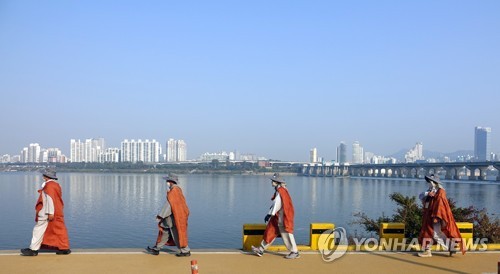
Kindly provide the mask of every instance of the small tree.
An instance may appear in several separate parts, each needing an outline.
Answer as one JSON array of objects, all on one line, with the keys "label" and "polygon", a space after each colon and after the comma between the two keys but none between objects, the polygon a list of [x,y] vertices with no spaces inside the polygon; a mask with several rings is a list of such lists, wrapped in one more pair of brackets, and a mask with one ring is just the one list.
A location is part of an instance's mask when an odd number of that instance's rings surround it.
[{"label": "small tree", "polygon": [[[372,219],[362,212],[358,212],[354,214],[355,219],[351,224],[358,224],[363,226],[367,232],[374,232],[379,234],[380,224],[384,222],[400,222],[405,224],[405,237],[410,238],[418,237],[421,228],[422,220],[422,205],[416,201],[416,197],[405,196],[400,193],[393,193],[388,196],[398,205],[395,214],[391,217],[385,216],[384,214],[376,219]],[[452,199],[448,199],[449,204],[454,217],[457,222],[470,222],[474,224],[473,235],[474,238],[487,238],[489,243],[496,243],[500,242],[500,221],[497,216],[491,221],[486,209],[479,210],[472,206],[463,208],[456,206],[456,202]]]},{"label": "small tree", "polygon": [[417,237],[420,231],[422,220],[422,211],[421,206],[417,204],[415,196],[411,197],[405,196],[400,193],[393,193],[389,195],[391,200],[397,203],[398,207],[396,210],[396,214],[393,215],[392,220],[394,222],[398,222],[405,223],[405,237],[410,238]]}]

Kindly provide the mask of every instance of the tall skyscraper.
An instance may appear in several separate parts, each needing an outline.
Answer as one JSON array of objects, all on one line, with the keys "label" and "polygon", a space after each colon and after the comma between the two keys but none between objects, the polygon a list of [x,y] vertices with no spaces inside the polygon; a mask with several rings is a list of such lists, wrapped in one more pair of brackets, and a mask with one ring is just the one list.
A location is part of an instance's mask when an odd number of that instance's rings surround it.
[{"label": "tall skyscraper", "polygon": [[174,139],[170,138],[167,142],[167,152],[166,150],[167,156],[167,162],[175,162],[177,158],[177,155],[176,142]]},{"label": "tall skyscraper", "polygon": [[93,138],[91,139],[86,139],[83,143],[79,138],[78,140],[74,139],[70,139],[70,158],[71,162],[98,162],[100,154],[104,153],[105,147],[105,143],[104,138]]},{"label": "tall skyscraper", "polygon": [[187,159],[187,146],[184,140],[175,140],[171,138],[167,141],[167,162],[179,162],[186,161]]},{"label": "tall skyscraper", "polygon": [[352,146],[352,163],[355,164],[362,164],[363,162],[364,157],[363,148],[358,141],[355,141]]},{"label": "tall skyscraper", "polygon": [[337,162],[341,164],[346,163],[347,163],[347,148],[343,140],[337,148],[337,153],[336,151],[337,157]]},{"label": "tall skyscraper", "polygon": [[121,142],[121,162],[130,162],[134,163],[137,162],[141,162],[150,163],[159,162],[160,158],[161,148],[160,143],[153,139],[151,141],[147,139],[143,142],[141,139],[137,140],[137,141],[133,139],[131,140],[126,139]]},{"label": "tall skyscraper", "polygon": [[423,153],[423,145],[421,142],[417,142],[416,145],[405,154],[405,162],[410,163],[416,162],[418,160],[424,160]]},{"label": "tall skyscraper", "polygon": [[28,162],[31,163],[36,163],[41,162],[40,156],[41,148],[39,144],[37,143],[33,143],[29,145],[28,154]]},{"label": "tall skyscraper", "polygon": [[106,148],[103,153],[102,152],[99,156],[99,162],[103,163],[108,162],[120,162],[120,149],[116,148]]},{"label": "tall skyscraper", "polygon": [[57,148],[49,148],[45,150],[44,151],[43,158],[43,162],[54,163],[63,162],[62,158],[61,160],[62,154],[62,152]]},{"label": "tall skyscraper", "polygon": [[21,152],[21,162],[26,163],[37,163],[41,162],[42,159],[40,158],[41,154],[41,148],[39,144],[37,143],[33,143],[29,144],[29,147],[24,147],[22,151]]},{"label": "tall skyscraper", "polygon": [[474,152],[475,160],[478,161],[487,161],[491,160],[491,141],[490,143],[491,128],[489,127],[482,127],[477,126],[475,127],[474,144]]},{"label": "tall skyscraper", "polygon": [[181,162],[187,160],[187,148],[186,144],[184,140],[178,140],[177,143],[177,161]]},{"label": "tall skyscraper", "polygon": [[28,162],[28,147],[24,147],[21,152],[20,155],[20,162],[24,163]]},{"label": "tall skyscraper", "polygon": [[73,162],[83,162],[83,145],[81,141],[80,140],[72,139],[70,141],[70,161]]},{"label": "tall skyscraper", "polygon": [[318,162],[317,149],[318,148],[312,148],[310,151],[310,163],[314,163]]}]

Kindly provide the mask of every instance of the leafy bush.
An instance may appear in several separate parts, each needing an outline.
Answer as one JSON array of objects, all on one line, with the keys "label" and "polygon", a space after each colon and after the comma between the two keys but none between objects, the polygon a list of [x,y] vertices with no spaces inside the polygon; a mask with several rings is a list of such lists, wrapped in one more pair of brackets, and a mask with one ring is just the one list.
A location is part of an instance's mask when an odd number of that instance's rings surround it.
[{"label": "leafy bush", "polygon": [[[391,217],[385,216],[384,214],[376,219],[372,219],[362,212],[358,212],[354,214],[355,220],[351,223],[362,225],[367,232],[374,232],[379,235],[380,223],[395,222],[405,223],[405,238],[412,238],[418,237],[421,228],[422,220],[422,206],[415,196],[409,197],[396,192],[389,195],[390,199],[398,205],[395,214]],[[473,233],[473,238],[487,238],[489,243],[496,243],[500,242],[500,220],[496,217],[492,219],[485,208],[480,210],[472,206],[464,208],[457,207],[455,201],[448,199],[453,216],[457,222],[470,222],[474,224]]]}]

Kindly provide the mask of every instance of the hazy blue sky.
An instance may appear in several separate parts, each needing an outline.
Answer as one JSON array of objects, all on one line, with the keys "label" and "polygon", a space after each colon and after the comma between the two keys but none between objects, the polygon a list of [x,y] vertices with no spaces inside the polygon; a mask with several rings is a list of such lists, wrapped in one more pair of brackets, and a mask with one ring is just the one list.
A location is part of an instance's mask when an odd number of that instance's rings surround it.
[{"label": "hazy blue sky", "polygon": [[366,151],[384,155],[411,148],[419,140],[426,150],[451,152],[462,149],[473,149],[474,126],[491,126],[494,152],[500,152],[500,15],[500,1],[181,1],[4,1],[0,3],[0,73],[1,115],[0,154],[17,154],[30,143],[37,142],[43,147],[59,147],[69,157],[69,140],[104,137],[110,147],[118,147],[123,139],[157,139],[164,147],[167,138],[184,139],[188,146],[188,158],[198,157],[201,153],[237,150],[242,153],[252,153],[274,159],[307,161],[310,148],[317,147],[319,156],[334,160],[336,147],[343,140],[350,148],[353,141],[359,141]]}]

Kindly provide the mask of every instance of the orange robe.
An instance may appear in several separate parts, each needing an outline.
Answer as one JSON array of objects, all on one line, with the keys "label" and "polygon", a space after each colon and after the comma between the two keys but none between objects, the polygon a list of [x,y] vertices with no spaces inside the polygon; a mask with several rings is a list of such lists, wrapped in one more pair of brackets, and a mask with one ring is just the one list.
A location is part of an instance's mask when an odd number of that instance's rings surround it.
[{"label": "orange robe", "polygon": [[[288,191],[285,187],[278,187],[277,190],[280,196],[282,204],[280,211],[283,210],[283,220],[284,230],[288,233],[293,233],[294,229],[294,209],[292,201]],[[266,243],[270,243],[274,239],[280,236],[280,233],[278,223],[278,214],[271,217],[268,223],[264,232],[263,239]],[[273,196],[272,201],[276,198]]]},{"label": "orange robe", "polygon": [[60,186],[57,182],[51,181],[47,181],[43,189],[38,191],[40,194],[35,207],[36,211],[36,217],[35,221],[38,221],[38,212],[42,209],[43,205],[42,191],[52,198],[54,205],[54,219],[48,222],[48,225],[43,237],[42,246],[46,248],[56,248],[60,250],[70,249],[68,234],[64,220],[64,203],[62,199],[62,191]]},{"label": "orange robe", "polygon": [[425,208],[425,204],[423,210],[422,225],[419,237],[419,241],[422,245],[425,239],[433,239],[434,232],[433,227],[434,221],[443,221],[447,224],[441,223],[441,230],[449,240],[454,239],[459,245],[462,254],[466,254],[465,245],[450,208],[446,195],[446,191],[443,188],[439,189],[434,197],[427,197],[429,204],[427,208]]},{"label": "orange robe", "polygon": [[179,241],[178,245],[182,248],[188,246],[188,225],[189,209],[185,200],[185,198],[180,187],[174,185],[168,193],[167,191],[167,199],[170,204],[172,211],[173,217],[174,215],[175,226],[178,232]]}]

